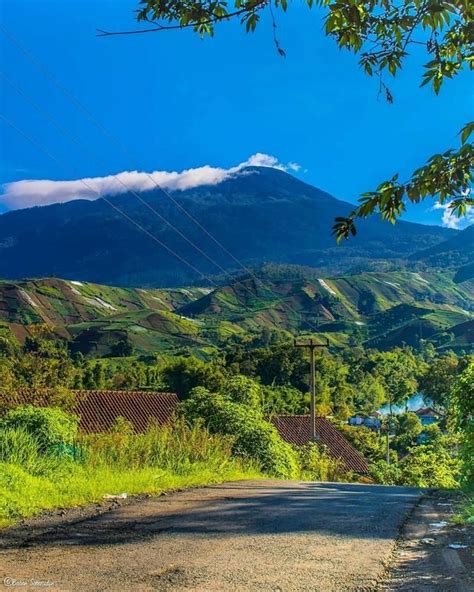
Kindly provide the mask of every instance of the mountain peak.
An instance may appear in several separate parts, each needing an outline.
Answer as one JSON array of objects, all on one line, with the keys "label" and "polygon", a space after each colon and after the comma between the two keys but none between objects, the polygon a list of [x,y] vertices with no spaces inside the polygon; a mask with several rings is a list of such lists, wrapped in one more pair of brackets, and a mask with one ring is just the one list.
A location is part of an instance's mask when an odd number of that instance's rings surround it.
[{"label": "mountain peak", "polygon": [[[139,197],[132,193],[118,195],[108,200],[77,201],[16,211],[0,216],[0,276],[7,278],[51,276],[119,285],[152,286],[184,285],[193,281],[237,269],[237,260],[248,267],[268,262],[299,264],[319,268],[321,273],[332,274],[354,269],[369,269],[381,259],[406,259],[419,248],[433,246],[453,235],[450,230],[402,222],[392,226],[374,218],[361,221],[358,237],[337,248],[331,232],[335,217],[347,214],[353,206],[334,197],[277,168],[250,166],[242,169],[218,184],[201,186],[174,192],[174,197],[191,216],[187,216],[159,189],[144,190]],[[118,210],[110,208],[111,199]]]}]

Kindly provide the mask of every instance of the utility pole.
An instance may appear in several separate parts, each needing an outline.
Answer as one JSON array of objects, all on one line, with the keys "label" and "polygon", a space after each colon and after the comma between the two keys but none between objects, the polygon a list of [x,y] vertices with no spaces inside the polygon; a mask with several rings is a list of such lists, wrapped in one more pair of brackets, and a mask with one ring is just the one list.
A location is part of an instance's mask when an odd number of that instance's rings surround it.
[{"label": "utility pole", "polygon": [[310,355],[310,423],[311,441],[316,441],[315,409],[315,348],[329,348],[329,341],[327,338],[325,344],[317,343],[311,338],[304,340],[294,340],[294,346],[299,347],[308,348]]}]

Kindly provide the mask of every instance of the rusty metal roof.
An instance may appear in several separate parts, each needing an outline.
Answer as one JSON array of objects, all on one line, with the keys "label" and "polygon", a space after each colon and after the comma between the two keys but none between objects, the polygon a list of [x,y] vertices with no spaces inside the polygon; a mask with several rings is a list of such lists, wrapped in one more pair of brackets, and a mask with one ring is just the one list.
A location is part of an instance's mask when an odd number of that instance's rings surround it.
[{"label": "rusty metal roof", "polygon": [[[177,408],[179,400],[175,393],[146,391],[74,390],[77,402],[71,411],[80,417],[79,430],[88,433],[93,433],[106,431],[111,428],[118,417],[122,417],[131,423],[135,431],[144,432],[151,423],[163,425],[170,421]],[[51,404],[51,391],[47,389],[21,389],[17,394],[18,404],[34,404],[40,406],[47,406]]]},{"label": "rusty metal roof", "polygon": [[112,427],[117,417],[122,417],[131,423],[136,432],[146,431],[147,427],[152,423],[163,425],[169,422],[176,410],[179,401],[177,395],[173,393],[131,391],[82,391],[75,411],[80,418],[79,429],[84,432],[90,433],[106,431]]},{"label": "rusty metal roof", "polygon": [[[316,417],[316,434],[318,439],[318,443],[326,446],[328,454],[333,458],[341,461],[348,469],[357,473],[368,473],[368,461],[352,445],[330,421],[323,417]],[[276,415],[269,418],[284,440],[291,444],[301,446],[311,442],[310,419],[310,415]]]}]

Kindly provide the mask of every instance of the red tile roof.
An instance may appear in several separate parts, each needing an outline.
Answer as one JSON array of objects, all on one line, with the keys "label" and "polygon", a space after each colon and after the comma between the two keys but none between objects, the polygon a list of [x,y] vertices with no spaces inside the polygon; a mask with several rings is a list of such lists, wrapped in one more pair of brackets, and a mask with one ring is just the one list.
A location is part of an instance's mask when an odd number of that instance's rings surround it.
[{"label": "red tile roof", "polygon": [[[80,418],[79,429],[84,432],[91,433],[106,431],[112,427],[117,417],[122,417],[129,421],[137,432],[145,431],[150,423],[165,424],[171,420],[177,408],[179,400],[176,394],[159,392],[143,391],[118,391],[98,390],[94,391],[76,390],[77,402],[72,412],[76,413]],[[51,401],[48,390],[36,391],[25,389],[18,393],[18,404],[24,404],[33,403],[39,406],[47,406]]]},{"label": "red tile roof", "polygon": [[86,433],[107,431],[113,425],[117,417],[122,417],[131,423],[136,432],[145,432],[150,423],[165,424],[171,420],[179,402],[177,395],[172,393],[129,391],[83,391],[84,396],[80,397],[75,411],[80,418],[79,429]]},{"label": "red tile roof", "polygon": [[[326,446],[328,454],[335,459],[339,459],[348,469],[357,473],[368,473],[368,462],[330,422],[326,418],[320,417],[316,417],[316,434],[318,439],[318,443]],[[276,415],[269,418],[284,440],[291,444],[300,446],[309,443],[311,439],[310,424],[310,415]]]}]

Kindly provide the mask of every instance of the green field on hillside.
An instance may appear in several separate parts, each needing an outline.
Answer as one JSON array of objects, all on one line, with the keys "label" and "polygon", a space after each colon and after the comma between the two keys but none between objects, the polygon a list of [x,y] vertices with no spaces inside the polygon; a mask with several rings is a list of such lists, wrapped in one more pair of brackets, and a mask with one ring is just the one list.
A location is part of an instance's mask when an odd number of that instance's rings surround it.
[{"label": "green field on hillside", "polygon": [[0,322],[9,326],[19,339],[23,340],[35,324],[44,323],[54,328],[57,334],[71,343],[71,349],[92,357],[112,356],[113,344],[125,340],[138,355],[156,352],[179,353],[184,349],[199,353],[223,346],[230,340],[237,341],[259,335],[264,331],[277,331],[283,335],[312,334],[327,338],[335,348],[357,343],[380,349],[406,344],[416,347],[423,341],[430,341],[438,348],[470,351],[473,347],[472,324],[474,317],[474,281],[454,283],[452,273],[399,271],[364,273],[327,278],[318,278],[315,270],[293,266],[277,266],[273,265],[232,281],[213,290],[202,287],[163,289],[119,288],[89,283],[48,278],[15,282],[0,282]]}]

